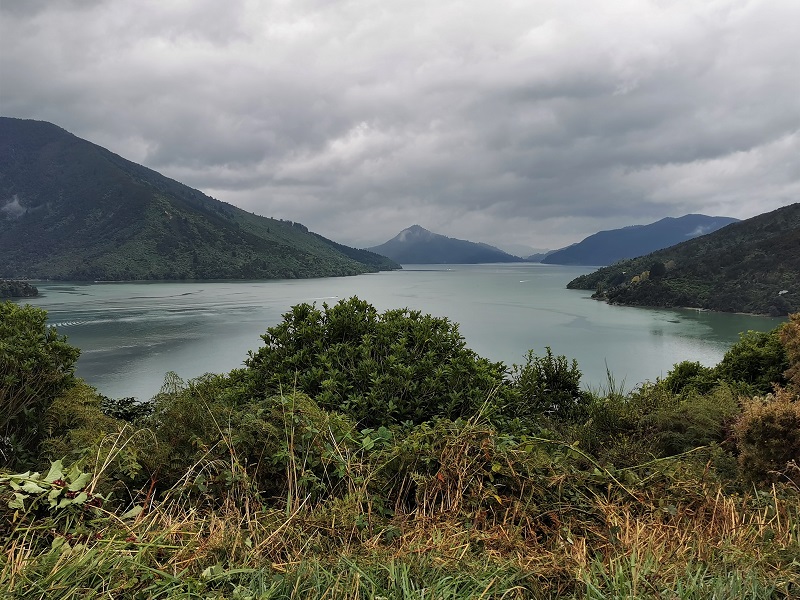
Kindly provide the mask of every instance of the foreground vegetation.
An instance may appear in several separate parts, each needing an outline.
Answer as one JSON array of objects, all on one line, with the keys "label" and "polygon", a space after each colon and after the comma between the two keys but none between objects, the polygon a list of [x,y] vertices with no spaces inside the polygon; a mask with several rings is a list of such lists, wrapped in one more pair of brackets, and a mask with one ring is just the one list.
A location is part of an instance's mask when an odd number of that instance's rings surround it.
[{"label": "foreground vegetation", "polygon": [[265,344],[240,370],[185,382],[168,373],[162,391],[150,402],[105,398],[72,375],[78,352],[46,325],[43,310],[0,304],[0,460],[0,588],[18,598],[792,598],[800,592],[800,315],[770,333],[746,333],[715,368],[681,362],[666,378],[625,393],[610,380],[605,390],[583,390],[578,365],[548,351],[509,370],[468,350],[454,323],[409,310],[379,311],[355,298],[330,306],[297,305],[263,336]]}]

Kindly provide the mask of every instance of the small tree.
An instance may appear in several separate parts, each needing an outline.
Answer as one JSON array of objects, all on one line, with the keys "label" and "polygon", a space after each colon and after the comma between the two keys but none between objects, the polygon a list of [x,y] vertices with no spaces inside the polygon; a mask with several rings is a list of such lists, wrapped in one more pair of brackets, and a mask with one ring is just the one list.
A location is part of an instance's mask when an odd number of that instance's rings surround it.
[{"label": "small tree", "polygon": [[548,345],[545,356],[539,358],[533,351],[529,351],[524,365],[515,365],[512,380],[516,397],[507,407],[510,416],[528,420],[547,416],[564,421],[577,419],[585,414],[588,397],[580,388],[580,381],[582,374],[578,367],[577,361],[573,359],[571,364],[564,355],[554,356]]},{"label": "small tree", "polygon": [[656,279],[661,277],[665,275],[667,271],[666,265],[662,262],[656,260],[651,266],[649,271],[651,279]]},{"label": "small tree", "polygon": [[253,394],[269,395],[281,390],[285,392],[300,391],[311,396],[323,409],[343,412],[367,427],[410,421],[417,423],[436,417],[454,418],[475,414],[495,393],[503,393],[505,366],[482,358],[468,348],[455,322],[407,309],[396,309],[380,313],[368,303],[354,297],[331,306],[323,304],[322,311],[307,303],[294,306],[279,325],[269,328],[263,337],[266,345],[250,356],[247,363]]},{"label": "small tree", "polygon": [[787,355],[788,363],[788,367],[784,374],[787,380],[800,392],[800,313],[796,313],[789,316],[790,320],[782,325],[779,329],[779,337]]},{"label": "small tree", "polygon": [[755,482],[779,481],[786,477],[800,485],[800,475],[796,468],[800,462],[800,400],[787,389],[777,388],[774,394],[752,398],[744,403],[743,412],[734,427],[739,454],[739,465],[745,478]]},{"label": "small tree", "polygon": [[774,384],[785,385],[784,373],[789,367],[786,351],[779,337],[776,329],[770,332],[748,331],[740,336],[740,340],[731,347],[716,368],[717,377],[731,383],[746,383],[755,394],[766,394],[772,391]]},{"label": "small tree", "polygon": [[9,466],[20,467],[34,460],[44,433],[44,416],[51,403],[74,383],[74,366],[80,351],[66,342],[66,338],[58,335],[55,329],[46,325],[46,311],[28,305],[20,306],[10,302],[5,302],[0,305],[0,463]]},{"label": "small tree", "polygon": [[659,382],[659,386],[670,393],[677,394],[681,394],[691,392],[696,392],[702,394],[709,392],[718,382],[715,369],[703,366],[698,361],[683,361],[675,364],[664,379]]}]

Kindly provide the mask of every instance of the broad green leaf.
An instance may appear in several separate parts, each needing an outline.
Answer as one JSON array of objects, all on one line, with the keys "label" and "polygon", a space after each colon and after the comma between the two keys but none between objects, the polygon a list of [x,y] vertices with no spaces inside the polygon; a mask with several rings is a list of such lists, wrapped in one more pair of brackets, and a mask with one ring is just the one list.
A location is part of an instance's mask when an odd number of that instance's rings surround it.
[{"label": "broad green leaf", "polygon": [[90,481],[92,477],[90,473],[85,473],[79,472],[79,476],[78,474],[77,477],[72,477],[72,471],[70,474],[72,481],[69,486],[69,491],[78,491],[84,488]]},{"label": "broad green leaf", "polygon": [[21,486],[21,490],[30,494],[35,494],[42,493],[48,490],[41,487],[32,481],[28,481]]},{"label": "broad green leaf", "polygon": [[55,508],[58,503],[58,498],[62,490],[59,488],[54,488],[50,490],[47,496],[50,508]]},{"label": "broad green leaf", "polygon": [[50,469],[45,477],[44,481],[50,483],[59,479],[63,479],[63,465],[60,459],[51,463]]},{"label": "broad green leaf", "polygon": [[217,577],[223,574],[224,572],[223,568],[219,564],[215,564],[206,568],[201,574],[201,579],[209,579]]}]

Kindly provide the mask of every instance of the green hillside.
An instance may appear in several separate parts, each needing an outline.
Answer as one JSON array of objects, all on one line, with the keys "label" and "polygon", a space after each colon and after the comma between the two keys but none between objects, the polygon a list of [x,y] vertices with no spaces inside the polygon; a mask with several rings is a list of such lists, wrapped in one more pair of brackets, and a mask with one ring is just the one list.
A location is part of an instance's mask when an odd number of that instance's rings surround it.
[{"label": "green hillside", "polygon": [[800,310],[800,204],[794,204],[728,226],[715,232],[645,256],[620,262],[575,279],[568,284],[567,288],[596,290],[595,297],[617,304],[658,307],[694,307],[727,312],[744,312],[779,316]]},{"label": "green hillside", "polygon": [[45,122],[0,118],[0,245],[3,249],[0,277],[41,279],[84,280],[288,278],[350,275],[400,267],[375,254],[342,246],[313,233],[298,223],[257,216],[210,197]]}]

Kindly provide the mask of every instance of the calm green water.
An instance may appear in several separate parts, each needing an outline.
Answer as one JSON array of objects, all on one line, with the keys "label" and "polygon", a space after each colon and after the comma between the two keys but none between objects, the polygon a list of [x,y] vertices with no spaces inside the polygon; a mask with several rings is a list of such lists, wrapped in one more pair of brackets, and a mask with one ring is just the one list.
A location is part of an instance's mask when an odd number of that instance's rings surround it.
[{"label": "calm green water", "polygon": [[76,372],[108,396],[149,398],[159,390],[166,371],[174,371],[186,379],[208,372],[225,372],[242,365],[248,351],[261,345],[260,335],[293,305],[302,302],[330,303],[355,295],[382,309],[408,307],[456,321],[469,346],[480,355],[509,364],[520,363],[528,348],[542,354],[548,344],[555,353],[578,359],[587,386],[597,387],[606,381],[606,366],[627,390],[645,380],[664,375],[676,361],[689,360],[715,365],[740,332],[750,329],[770,330],[780,323],[779,319],[691,311],[659,310],[616,307],[588,299],[590,292],[565,290],[567,281],[592,269],[534,264],[496,265],[408,266],[402,271],[329,279],[241,282],[109,283],[83,284],[37,283],[42,296],[29,301],[48,310],[50,323],[83,351]]}]

